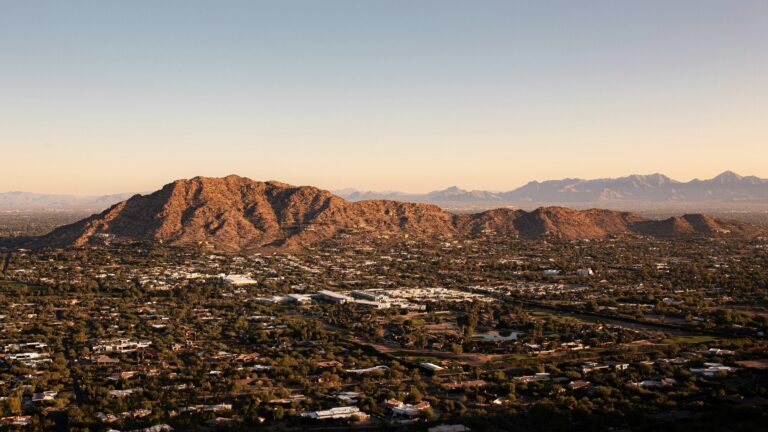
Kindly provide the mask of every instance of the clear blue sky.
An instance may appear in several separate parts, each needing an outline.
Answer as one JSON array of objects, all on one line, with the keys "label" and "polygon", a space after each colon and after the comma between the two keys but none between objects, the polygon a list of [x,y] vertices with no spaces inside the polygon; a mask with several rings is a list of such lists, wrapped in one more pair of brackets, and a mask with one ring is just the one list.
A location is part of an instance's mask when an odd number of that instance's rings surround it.
[{"label": "clear blue sky", "polygon": [[261,180],[271,179],[330,188],[390,189],[425,191],[456,184],[468,188],[508,190],[532,179],[610,176],[662,172],[681,180],[712,176],[726,169],[768,178],[768,1],[737,0],[611,1],[257,1],[74,1],[0,0],[0,189],[84,194],[152,190],[171,180],[198,175],[217,176],[235,173]]}]

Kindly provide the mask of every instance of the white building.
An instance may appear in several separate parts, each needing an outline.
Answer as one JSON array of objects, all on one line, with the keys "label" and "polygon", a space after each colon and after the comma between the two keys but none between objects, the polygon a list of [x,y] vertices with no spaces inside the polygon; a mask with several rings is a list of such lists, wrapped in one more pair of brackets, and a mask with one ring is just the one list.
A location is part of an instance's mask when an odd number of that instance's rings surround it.
[{"label": "white building", "polygon": [[300,294],[293,293],[285,295],[286,301],[295,303],[300,304],[307,304],[311,302],[312,301],[312,297],[310,295],[306,294]]},{"label": "white building", "polygon": [[423,401],[415,405],[411,404],[407,404],[398,400],[394,399],[390,399],[385,402],[385,406],[391,410],[393,414],[397,415],[401,415],[405,416],[412,417],[416,416],[423,411],[430,408],[430,403],[426,401]]},{"label": "white building", "polygon": [[132,341],[128,339],[116,339],[118,340],[106,341],[100,341],[100,343],[92,347],[93,352],[131,352],[141,348],[145,348],[151,345],[152,341]]},{"label": "white building", "polygon": [[326,410],[317,411],[301,413],[300,416],[302,417],[320,420],[331,419],[344,419],[356,416],[361,418],[366,418],[369,416],[365,413],[360,411],[358,407],[354,406],[347,406],[343,407],[337,407]]},{"label": "white building", "polygon": [[374,291],[364,291],[359,290],[351,292],[351,296],[356,298],[375,302],[379,302],[384,303],[389,301],[389,296],[386,295],[380,292]]},{"label": "white building", "polygon": [[352,297],[339,293],[327,290],[321,290],[316,293],[317,297],[323,300],[329,301],[334,303],[343,304],[350,302],[354,300]]},{"label": "white building", "polygon": [[236,274],[228,275],[223,277],[225,283],[236,286],[253,285],[258,283],[257,281],[244,275]]}]

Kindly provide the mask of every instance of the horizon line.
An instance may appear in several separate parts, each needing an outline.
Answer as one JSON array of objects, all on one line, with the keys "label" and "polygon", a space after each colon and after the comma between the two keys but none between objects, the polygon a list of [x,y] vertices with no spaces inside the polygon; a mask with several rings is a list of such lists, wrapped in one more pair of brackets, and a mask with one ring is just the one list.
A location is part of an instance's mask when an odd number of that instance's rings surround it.
[{"label": "horizon line", "polygon": [[71,197],[76,198],[89,198],[116,195],[143,195],[152,193],[167,185],[177,181],[190,180],[196,178],[223,178],[234,176],[248,179],[259,182],[275,182],[287,184],[296,187],[303,187],[307,186],[316,187],[337,194],[346,190],[362,193],[368,193],[418,195],[424,195],[453,188],[457,188],[469,192],[479,191],[493,193],[501,193],[513,191],[533,182],[541,183],[552,181],[562,181],[571,180],[588,181],[613,180],[637,176],[643,177],[656,176],[663,176],[674,182],[685,184],[690,182],[711,180],[726,174],[733,174],[743,178],[754,177],[760,179],[765,179],[756,175],[742,175],[730,169],[727,169],[711,177],[695,177],[688,180],[678,180],[660,172],[656,172],[648,174],[632,174],[616,177],[597,177],[593,178],[573,177],[565,177],[540,180],[534,179],[508,189],[466,189],[455,184],[438,189],[433,189],[425,191],[411,191],[392,189],[360,189],[352,186],[342,187],[322,187],[311,184],[299,184],[273,179],[258,180],[248,176],[233,173],[221,176],[210,176],[200,175],[184,178],[178,178],[168,181],[151,191],[109,192],[93,194],[40,192],[29,190],[20,190],[0,191],[0,194],[15,194],[13,193]]}]

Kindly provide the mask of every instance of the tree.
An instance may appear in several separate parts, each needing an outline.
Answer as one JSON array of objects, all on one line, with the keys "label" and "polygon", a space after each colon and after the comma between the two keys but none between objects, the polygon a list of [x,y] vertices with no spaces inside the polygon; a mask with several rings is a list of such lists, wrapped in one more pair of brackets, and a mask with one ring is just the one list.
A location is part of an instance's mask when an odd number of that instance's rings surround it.
[{"label": "tree", "polygon": [[284,411],[283,407],[279,406],[277,406],[272,412],[272,416],[274,420],[279,420],[283,419],[284,415]]},{"label": "tree", "polygon": [[420,411],[418,415],[418,417],[422,420],[427,421],[431,420],[434,416],[434,412],[431,407],[430,408],[426,408]]},{"label": "tree", "polygon": [[410,391],[407,397],[406,398],[406,402],[411,403],[417,403],[421,401],[423,397],[422,393],[414,386],[412,386]]},{"label": "tree", "polygon": [[22,412],[22,405],[21,398],[18,394],[16,395],[10,396],[6,399],[5,404],[5,413],[12,415],[20,415]]}]

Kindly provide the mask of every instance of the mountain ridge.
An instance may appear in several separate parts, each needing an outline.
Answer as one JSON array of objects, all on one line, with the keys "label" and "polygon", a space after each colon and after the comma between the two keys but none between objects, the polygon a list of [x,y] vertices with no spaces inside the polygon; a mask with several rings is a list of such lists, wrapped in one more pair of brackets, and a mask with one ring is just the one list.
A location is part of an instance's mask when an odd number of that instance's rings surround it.
[{"label": "mountain ridge", "polygon": [[[686,182],[677,181],[661,173],[642,175],[635,174],[623,177],[592,179],[568,178],[557,180],[531,181],[515,189],[503,191],[469,190],[454,186],[425,193],[409,193],[394,191],[360,191],[350,188],[334,191],[335,194],[349,201],[358,201],[382,199],[420,203],[433,203],[449,209],[472,208],[491,208],[495,206],[510,206],[532,208],[539,206],[560,205],[586,207],[590,206],[639,209],[650,206],[663,206],[680,208],[697,207],[735,206],[740,204],[768,206],[768,180],[753,176],[742,176],[732,171],[726,171],[710,179],[696,179]],[[101,210],[128,198],[136,193],[130,193],[84,196],[57,194],[43,194],[15,191],[0,193],[0,211],[51,210]]]},{"label": "mountain ridge", "polygon": [[273,181],[261,182],[238,176],[232,175],[221,178],[197,177],[187,180],[177,180],[150,194],[136,195],[105,210],[75,223],[61,227],[33,242],[33,246],[44,247],[86,246],[111,237],[133,241],[158,241],[178,246],[204,244],[223,251],[280,250],[299,250],[336,237],[341,233],[351,233],[362,236],[370,234],[403,234],[433,238],[487,235],[528,238],[593,239],[627,235],[676,236],[721,236],[745,237],[766,234],[766,230],[745,223],[716,219],[701,215],[686,215],[661,221],[652,220],[632,213],[595,209],[581,211],[560,207],[542,207],[530,212],[502,208],[473,214],[454,214],[431,204],[402,202],[390,200],[370,200],[350,202],[327,191],[311,186],[295,186]]},{"label": "mountain ridge", "polygon": [[633,174],[625,177],[592,179],[568,178],[557,180],[531,181],[513,190],[502,192],[475,190],[471,191],[452,187],[423,194],[392,192],[380,193],[371,191],[365,192],[346,190],[341,196],[352,201],[368,199],[393,199],[441,204],[454,203],[468,203],[492,205],[517,205],[530,203],[553,204],[624,203],[628,202],[643,203],[711,204],[719,202],[750,202],[768,204],[768,179],[762,179],[755,176],[742,176],[730,171],[726,171],[710,179],[702,180],[696,179],[686,182],[678,181],[659,173],[644,175]]}]

